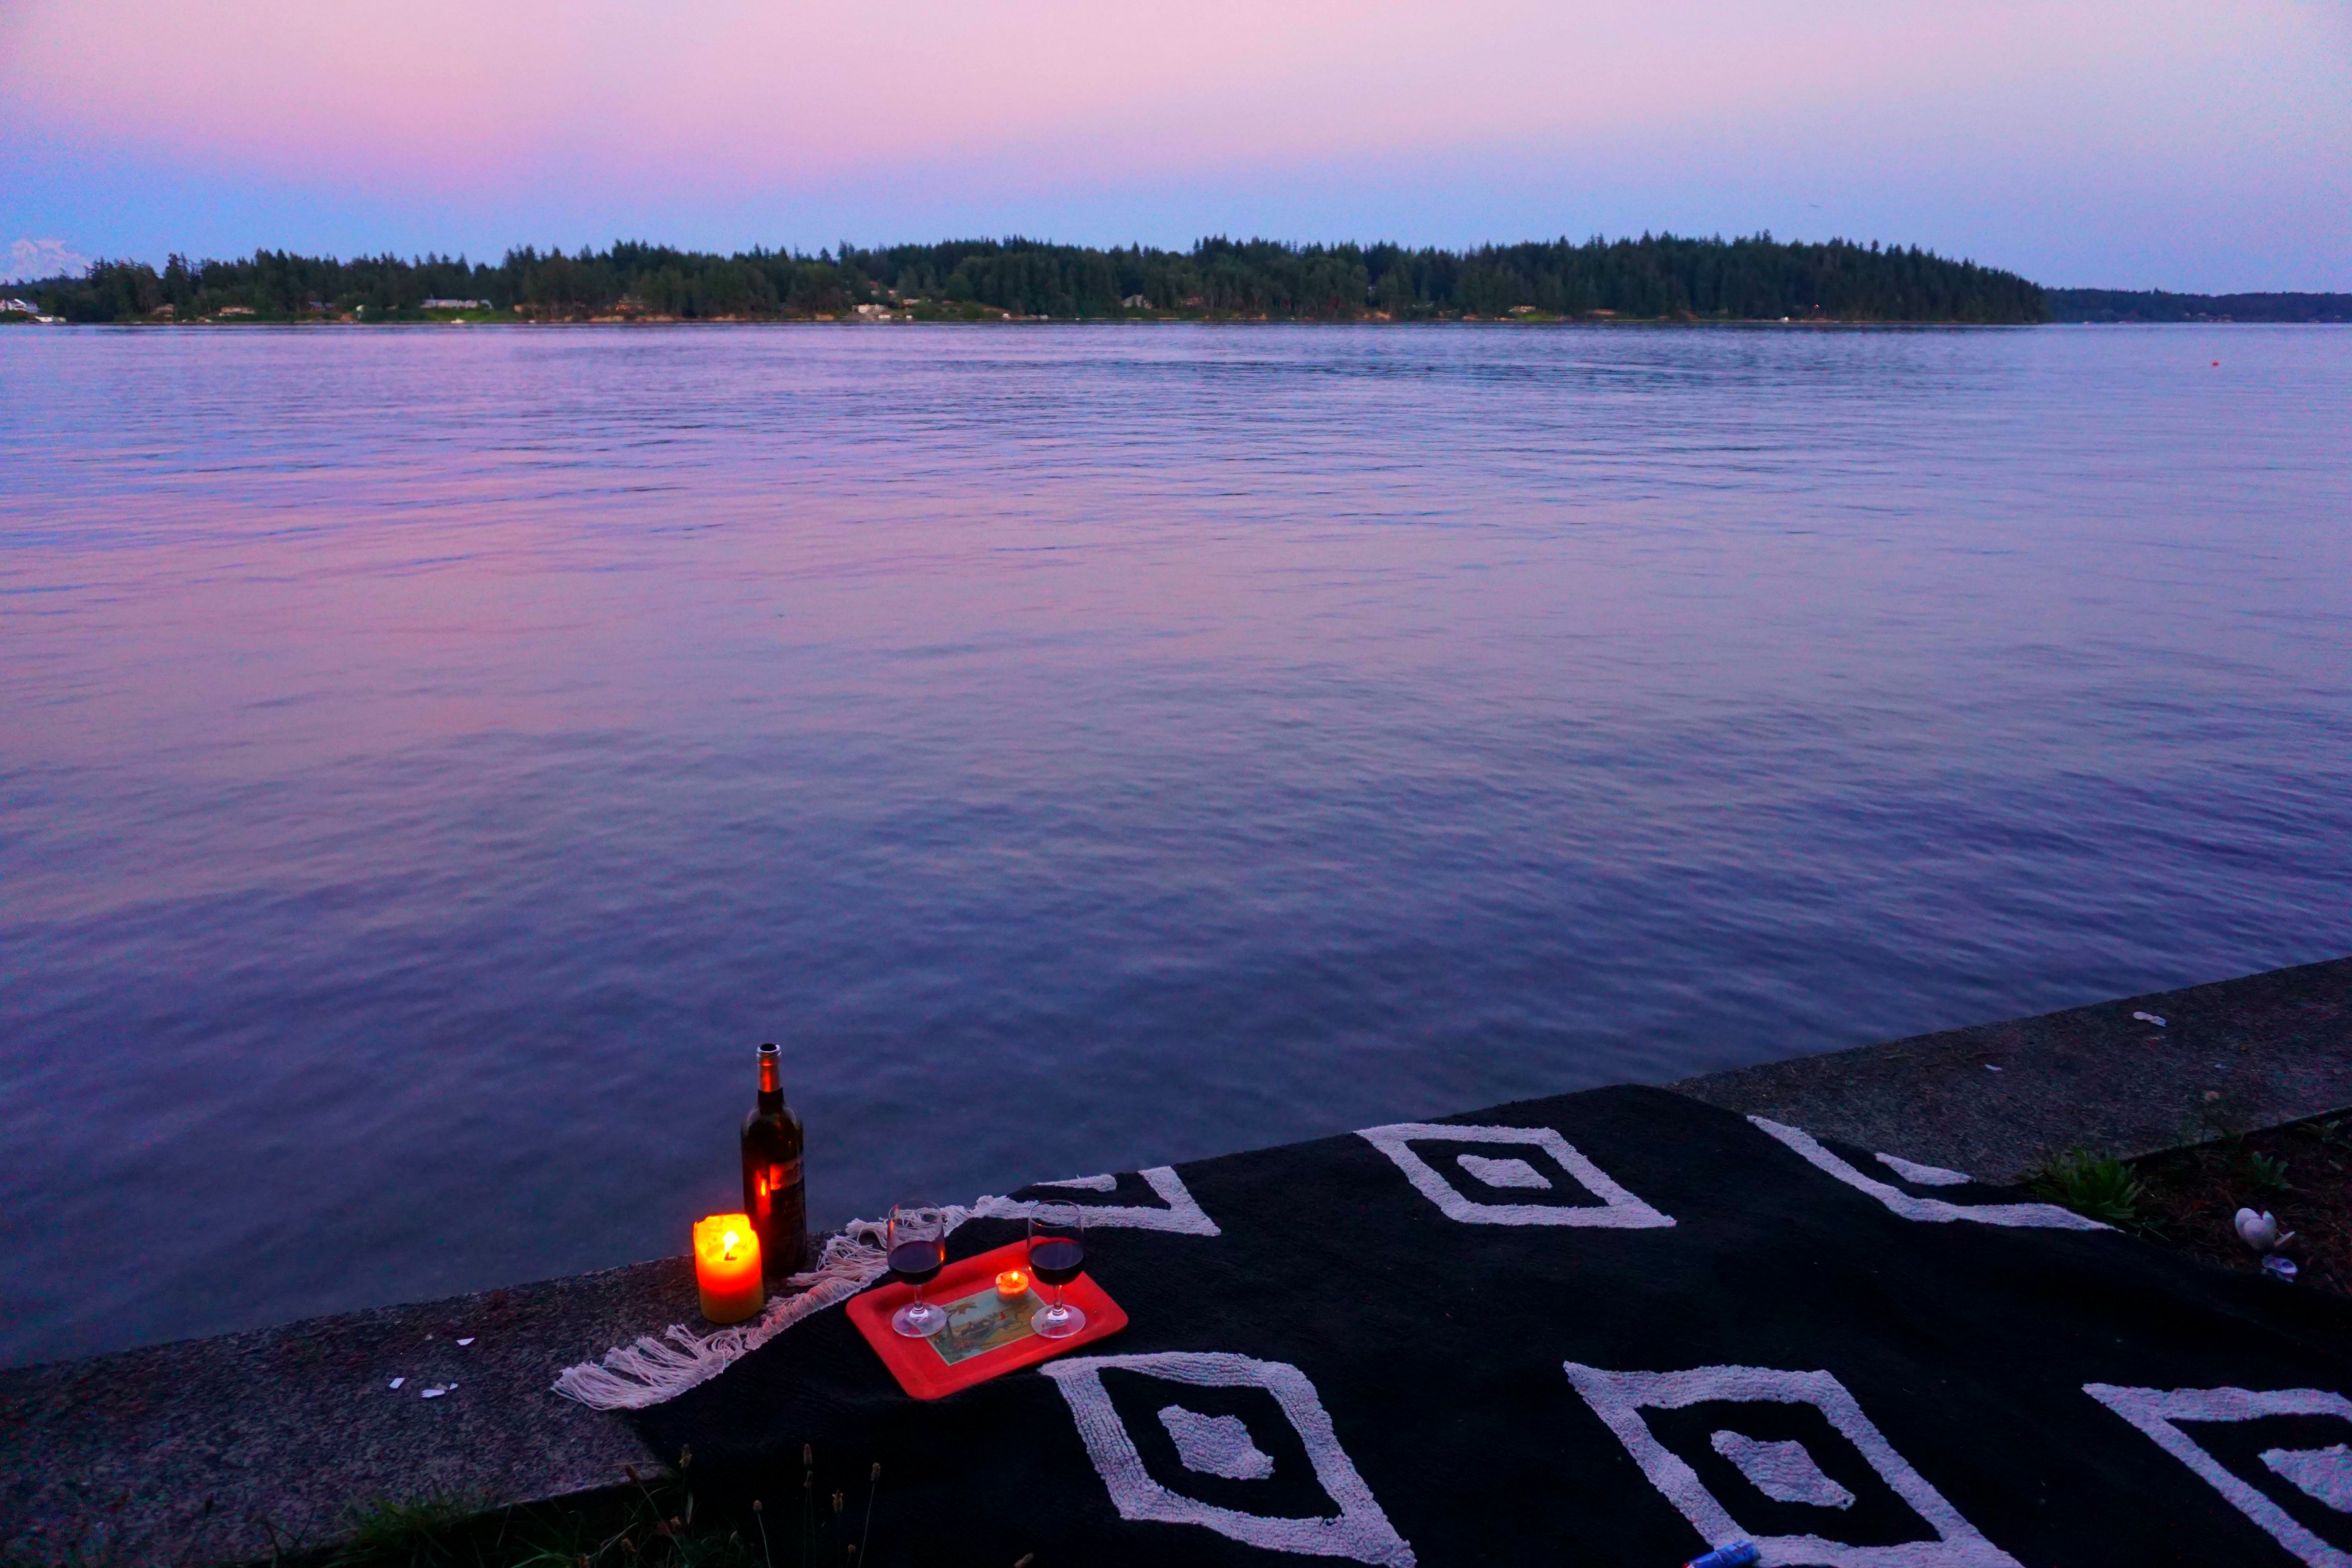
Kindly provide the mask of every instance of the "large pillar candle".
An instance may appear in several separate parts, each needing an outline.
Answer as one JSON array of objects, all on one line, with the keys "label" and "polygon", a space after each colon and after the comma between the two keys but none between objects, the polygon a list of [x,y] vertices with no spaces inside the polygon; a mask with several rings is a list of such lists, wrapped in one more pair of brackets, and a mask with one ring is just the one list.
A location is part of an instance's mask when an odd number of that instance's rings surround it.
[{"label": "large pillar candle", "polygon": [[709,1321],[725,1324],[742,1321],[759,1313],[764,1305],[759,1240],[748,1215],[741,1214],[708,1215],[693,1226],[694,1260],[702,1313]]}]

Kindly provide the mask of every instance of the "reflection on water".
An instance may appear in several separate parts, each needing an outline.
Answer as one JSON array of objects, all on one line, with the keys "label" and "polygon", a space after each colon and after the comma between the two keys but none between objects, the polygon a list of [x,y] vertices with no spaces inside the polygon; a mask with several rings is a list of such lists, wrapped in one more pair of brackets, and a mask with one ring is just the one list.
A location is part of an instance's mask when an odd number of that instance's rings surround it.
[{"label": "reflection on water", "polygon": [[733,1202],[732,1126],[753,1093],[752,1043],[783,1039],[819,1220],[1627,1079],[1655,1079],[2339,953],[2352,947],[2352,335],[2323,330],[1923,331],[848,329],[8,334],[0,344],[0,1360],[21,1361],[680,1252],[690,1216]]}]

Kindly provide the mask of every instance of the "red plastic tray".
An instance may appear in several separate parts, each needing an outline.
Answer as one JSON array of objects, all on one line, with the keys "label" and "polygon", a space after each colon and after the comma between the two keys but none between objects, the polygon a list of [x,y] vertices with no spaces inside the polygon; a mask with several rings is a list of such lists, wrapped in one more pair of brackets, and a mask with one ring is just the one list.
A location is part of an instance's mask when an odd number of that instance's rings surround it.
[{"label": "red plastic tray", "polygon": [[995,1278],[1005,1269],[1026,1267],[1026,1243],[1018,1242],[947,1265],[924,1289],[925,1300],[950,1308],[950,1327],[928,1339],[912,1339],[895,1332],[888,1321],[897,1309],[913,1297],[913,1288],[895,1281],[852,1297],[844,1310],[908,1394],[919,1399],[935,1399],[1114,1334],[1129,1324],[1126,1312],[1084,1273],[1065,1289],[1064,1300],[1085,1312],[1087,1322],[1077,1334],[1060,1340],[1045,1339],[1026,1330],[1027,1316],[1048,1302],[1050,1291],[1037,1287],[1013,1303],[996,1296]]}]

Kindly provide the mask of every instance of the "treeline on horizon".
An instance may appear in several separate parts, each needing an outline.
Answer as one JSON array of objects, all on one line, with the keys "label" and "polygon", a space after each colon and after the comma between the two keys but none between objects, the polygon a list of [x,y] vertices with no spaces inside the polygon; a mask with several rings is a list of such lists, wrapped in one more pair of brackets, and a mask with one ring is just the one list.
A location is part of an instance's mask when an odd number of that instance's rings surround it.
[{"label": "treeline on horizon", "polygon": [[2053,289],[2044,290],[2053,321],[2071,322],[2344,322],[2352,321],[2352,293],[2272,292],[2212,295],[2151,290]]},{"label": "treeline on horizon", "polygon": [[1298,321],[1430,321],[1528,316],[1658,320],[1821,320],[1869,322],[2024,323],[2050,319],[2042,289],[2019,275],[1908,247],[1849,242],[1783,243],[1767,234],[1733,239],[1646,236],[1639,239],[1538,242],[1465,250],[1203,239],[1188,251],[1063,246],[1017,238],[819,251],[754,250],[725,256],[625,241],[602,251],[512,249],[495,265],[440,257],[330,259],[265,250],[241,260],[98,261],[80,278],[57,278],[16,288],[48,314],[79,322],[220,320],[382,321],[426,317],[425,300],[480,300],[478,314],[532,321],[836,319],[860,310],[939,321],[998,317],[1086,320],[1146,316]]}]

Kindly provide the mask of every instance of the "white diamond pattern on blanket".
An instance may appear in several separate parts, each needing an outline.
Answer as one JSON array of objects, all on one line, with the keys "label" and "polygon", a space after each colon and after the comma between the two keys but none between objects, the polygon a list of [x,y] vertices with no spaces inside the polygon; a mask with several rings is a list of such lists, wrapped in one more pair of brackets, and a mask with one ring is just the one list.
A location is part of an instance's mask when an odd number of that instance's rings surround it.
[{"label": "white diamond pattern on blanket", "polygon": [[1169,1405],[1156,1414],[1173,1442],[1181,1463],[1189,1470],[1229,1479],[1263,1479],[1274,1475],[1274,1459],[1255,1446],[1245,1421],[1235,1415],[1206,1415],[1178,1405]]},{"label": "white diamond pattern on blanket", "polygon": [[[2112,1228],[2052,1204],[1961,1205],[1912,1195],[1864,1173],[1800,1129],[1749,1114],[1748,1121],[1839,1182],[1868,1194],[1904,1218],[1930,1223],[1962,1221],[2011,1227],[2105,1230]],[[1927,1184],[1953,1184],[1945,1179],[1962,1174],[1932,1167],[1913,1167],[1933,1173]],[[1905,1164],[1882,1156],[1892,1168],[1901,1172]]]},{"label": "white diamond pattern on blanket", "polygon": [[[2181,1424],[2240,1422],[2280,1415],[2338,1416],[2352,1423],[2352,1400],[2338,1393],[2314,1389],[2256,1391],[2232,1387],[2167,1389],[2085,1384],[2084,1391],[2147,1435],[2212,1487],[2281,1545],[2311,1568],[2352,1568],[2352,1555],[2320,1538],[2264,1493],[2216,1459]],[[2341,1511],[2352,1501],[2352,1484],[2327,1458],[2331,1450],[2268,1450],[2260,1457],[2265,1466],[2326,1506]]]},{"label": "white diamond pattern on blanket", "polygon": [[1876,1160],[1905,1180],[1916,1185],[1943,1186],[1965,1185],[1973,1184],[1974,1178],[1962,1172],[1919,1163],[1881,1152],[1875,1155]]},{"label": "white diamond pattern on blanket", "polygon": [[1740,1474],[1763,1495],[1776,1501],[1848,1510],[1857,1500],[1852,1491],[1823,1472],[1801,1442],[1791,1440],[1763,1441],[1735,1431],[1719,1430],[1710,1436],[1710,1447],[1731,1462]]},{"label": "white diamond pattern on blanket", "polygon": [[[1449,1217],[1465,1224],[1581,1226],[1624,1229],[1670,1227],[1676,1222],[1624,1188],[1553,1129],[1543,1127],[1403,1123],[1362,1130],[1358,1133],[1394,1163],[1412,1184]],[[1507,1144],[1539,1150],[1563,1173],[1599,1202],[1587,1205],[1488,1204],[1469,1197],[1412,1146],[1417,1142]],[[1554,1184],[1526,1161],[1515,1158],[1496,1164],[1522,1166],[1550,1188]],[[1460,1167],[1475,1176],[1480,1175],[1465,1155]],[[1501,1186],[1524,1185],[1523,1181],[1489,1184]]]},{"label": "white diamond pattern on blanket", "polygon": [[2263,1451],[2258,1457],[2264,1465],[2310,1497],[2336,1511],[2352,1513],[2352,1446],[2338,1444],[2323,1448],[2299,1450],[2274,1448]]},{"label": "white diamond pattern on blanket", "polygon": [[1475,1179],[1493,1187],[1539,1190],[1549,1190],[1553,1184],[1526,1161],[1515,1158],[1496,1159],[1467,1152],[1456,1156],[1456,1164]]},{"label": "white diamond pattern on blanket", "polygon": [[[1340,1444],[1313,1384],[1297,1367],[1230,1352],[1157,1352],[1122,1356],[1070,1357],[1044,1364],[1070,1406],[1087,1454],[1123,1520],[1198,1525],[1266,1551],[1345,1559],[1392,1568],[1413,1568],[1412,1547],[1395,1531]],[[1196,1387],[1253,1386],[1268,1390],[1302,1443],[1318,1482],[1340,1512],[1324,1517],[1249,1513],[1176,1493],[1152,1478],[1101,1379],[1105,1369],[1118,1369]],[[1213,1420],[1175,1405],[1159,1412],[1187,1467],[1211,1475],[1223,1463],[1248,1464],[1240,1449],[1194,1426],[1192,1457],[1186,1457],[1171,1409],[1178,1416],[1209,1424]],[[1246,1479],[1271,1475],[1273,1463],[1245,1435],[1241,1444],[1266,1463]]]},{"label": "white diamond pattern on blanket", "polygon": [[[1200,1206],[1171,1166],[1144,1169],[1137,1173],[1166,1206],[1088,1204],[1085,1205],[1087,1226],[1135,1228],[1213,1237],[1222,1234],[1217,1225]],[[974,1218],[1024,1219],[1035,1215],[1040,1201],[992,1197],[982,1200],[973,1210]],[[1116,1189],[1117,1178],[1106,1175],[1039,1183],[1038,1186],[1103,1193]]]},{"label": "white diamond pattern on blanket", "polygon": [[[1649,1480],[1714,1548],[1746,1540],[1759,1547],[1768,1564],[1815,1564],[1824,1568],[2022,1568],[1975,1528],[1889,1444],[1839,1380],[1828,1373],[1719,1364],[1668,1373],[1612,1372],[1570,1362],[1563,1364],[1570,1381],[1636,1461]],[[1886,1545],[1854,1545],[1821,1534],[1771,1536],[1742,1525],[1686,1461],[1662,1444],[1641,1415],[1644,1408],[1673,1409],[1717,1402],[1813,1405],[1854,1447],[1878,1476],[1936,1534],[1937,1539]],[[1853,1502],[1852,1493],[1827,1476],[1800,1444],[1748,1442],[1748,1460],[1764,1466],[1762,1479],[1719,1441],[1715,1446],[1769,1499],[1840,1509]],[[1791,1464],[1787,1448],[1795,1448],[1802,1467]],[[1739,1436],[1718,1431],[1717,1439]]]}]

